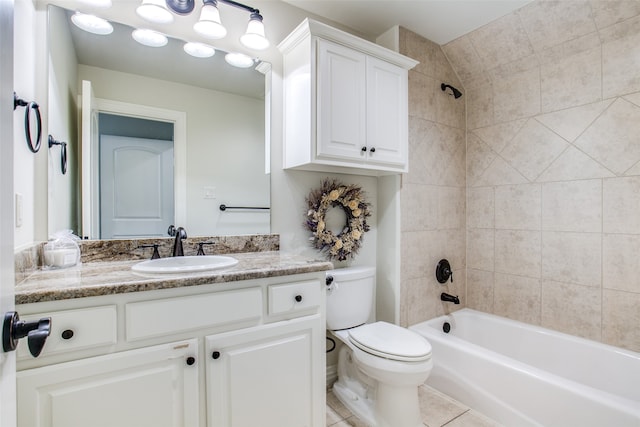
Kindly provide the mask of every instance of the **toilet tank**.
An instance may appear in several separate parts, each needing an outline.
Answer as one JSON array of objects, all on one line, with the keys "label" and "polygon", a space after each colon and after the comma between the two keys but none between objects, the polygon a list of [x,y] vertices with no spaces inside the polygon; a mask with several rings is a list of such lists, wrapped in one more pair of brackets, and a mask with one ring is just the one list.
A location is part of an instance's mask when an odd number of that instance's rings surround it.
[{"label": "toilet tank", "polygon": [[348,267],[339,269],[327,271],[326,276],[334,279],[327,291],[326,308],[326,317],[327,329],[332,330],[348,329],[366,323],[369,319],[373,305],[375,286],[375,267]]}]

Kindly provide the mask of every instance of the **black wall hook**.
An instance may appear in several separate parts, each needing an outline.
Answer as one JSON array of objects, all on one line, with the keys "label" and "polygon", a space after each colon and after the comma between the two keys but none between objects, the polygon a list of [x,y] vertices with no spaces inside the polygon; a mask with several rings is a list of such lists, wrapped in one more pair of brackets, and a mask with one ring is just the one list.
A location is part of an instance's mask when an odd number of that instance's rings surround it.
[{"label": "black wall hook", "polygon": [[[42,128],[42,121],[39,106],[35,101],[28,102],[19,98],[14,91],[14,112],[19,107],[26,107],[24,123],[26,143],[31,152],[36,153],[38,152],[41,146]],[[36,134],[35,145],[31,133],[31,124],[30,120],[31,114],[31,110],[35,110],[36,124]]]},{"label": "black wall hook", "polygon": [[52,135],[48,135],[48,147],[50,148],[55,145],[60,145],[61,147],[61,171],[63,175],[66,174],[67,168],[67,143],[65,142],[61,142],[54,139]]}]

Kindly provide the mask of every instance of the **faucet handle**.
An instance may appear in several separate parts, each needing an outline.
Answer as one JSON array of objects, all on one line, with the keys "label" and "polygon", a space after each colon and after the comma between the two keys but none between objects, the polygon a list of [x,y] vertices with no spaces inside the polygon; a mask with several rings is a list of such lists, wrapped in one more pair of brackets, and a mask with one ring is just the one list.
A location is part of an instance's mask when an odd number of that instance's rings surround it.
[{"label": "faucet handle", "polygon": [[169,226],[167,232],[169,236],[174,237],[175,237],[177,229],[176,228],[173,224]]},{"label": "faucet handle", "polygon": [[436,269],[436,277],[439,283],[444,284],[450,279],[453,283],[453,272],[450,265],[449,261],[445,259],[441,259],[438,263]]},{"label": "faucet handle", "polygon": [[157,259],[161,258],[159,254],[158,249],[159,245],[157,244],[149,244],[147,245],[141,245],[137,247],[140,248],[153,248],[153,253],[151,259]]},{"label": "faucet handle", "polygon": [[215,245],[215,242],[199,242],[198,245],[197,255],[200,256],[202,256],[206,255],[203,247],[205,245]]}]

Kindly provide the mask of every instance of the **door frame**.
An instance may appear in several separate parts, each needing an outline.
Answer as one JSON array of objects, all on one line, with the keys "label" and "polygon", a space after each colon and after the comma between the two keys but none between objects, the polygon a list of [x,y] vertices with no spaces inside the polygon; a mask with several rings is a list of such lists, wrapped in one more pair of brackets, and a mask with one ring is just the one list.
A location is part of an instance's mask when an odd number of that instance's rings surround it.
[{"label": "door frame", "polygon": [[[172,110],[99,98],[95,98],[97,112],[138,118],[150,120],[170,122],[174,123],[174,218],[176,224],[186,224],[187,216],[186,202],[187,202],[186,168],[187,146],[186,113],[182,111]],[[83,198],[82,205],[83,212],[97,212],[96,208],[99,202],[98,174],[99,168],[98,146],[99,141],[93,139],[82,143],[84,152],[86,147],[85,143],[90,144],[89,149],[91,156],[88,166],[92,176],[90,180],[92,184],[91,194],[89,198]],[[97,217],[91,219],[93,224],[97,223]],[[94,235],[97,228],[91,228]],[[95,236],[88,236],[94,239]],[[85,166],[83,163],[83,171]]]},{"label": "door frame", "polygon": [[[14,310],[15,277],[14,264],[14,139],[13,122],[14,118],[13,103],[13,89],[14,85],[13,62],[14,0],[0,0],[0,57],[11,59],[0,61],[0,142],[2,146],[2,154],[0,158],[0,314],[3,318],[5,312]],[[10,427],[16,425],[16,359],[15,352],[5,353],[0,348],[0,427]]]}]

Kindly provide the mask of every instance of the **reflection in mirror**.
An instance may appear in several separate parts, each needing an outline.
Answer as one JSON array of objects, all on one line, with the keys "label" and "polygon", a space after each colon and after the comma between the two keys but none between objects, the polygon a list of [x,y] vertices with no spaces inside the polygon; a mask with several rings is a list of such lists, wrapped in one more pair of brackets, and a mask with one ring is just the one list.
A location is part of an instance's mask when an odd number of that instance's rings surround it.
[{"label": "reflection in mirror", "polygon": [[[134,225],[140,217],[153,215],[166,199],[148,187],[131,184],[153,174],[152,182],[162,181],[159,177],[173,174],[174,202],[167,221],[186,228],[190,236],[212,235],[264,234],[270,231],[270,210],[220,210],[219,205],[268,207],[270,203],[270,180],[266,166],[265,117],[268,113],[269,88],[265,84],[265,75],[255,69],[269,67],[233,68],[224,61],[224,52],[218,52],[211,58],[196,58],[184,53],[182,41],[170,38],[166,47],[152,48],[140,45],[131,38],[132,28],[113,22],[114,32],[107,36],[91,34],[77,28],[69,21],[72,11],[49,5],[49,97],[48,120],[49,131],[56,139],[69,141],[69,173],[61,175],[58,168],[49,167],[49,232],[70,228],[79,235],[91,238],[123,238],[157,235]],[[112,160],[122,158],[118,150],[112,151],[114,140],[123,136],[103,123],[103,117],[116,116],[137,128],[144,122],[131,122],[132,118],[172,125],[172,138],[145,133],[139,129],[125,137],[146,140],[172,141],[173,148],[161,149],[162,156],[148,156],[137,150],[135,155],[115,166],[117,179],[109,180],[118,188],[128,187],[130,194],[104,193],[102,170],[107,152]],[[125,231],[107,232],[100,211],[109,211],[116,217],[126,217],[129,221]],[[148,208],[142,213],[131,211],[128,205],[118,203],[126,201]],[[172,172],[158,165],[171,153]],[[83,95],[90,106],[81,112]],[[82,93],[87,84],[93,94]],[[106,197],[114,204],[106,206]]]}]

